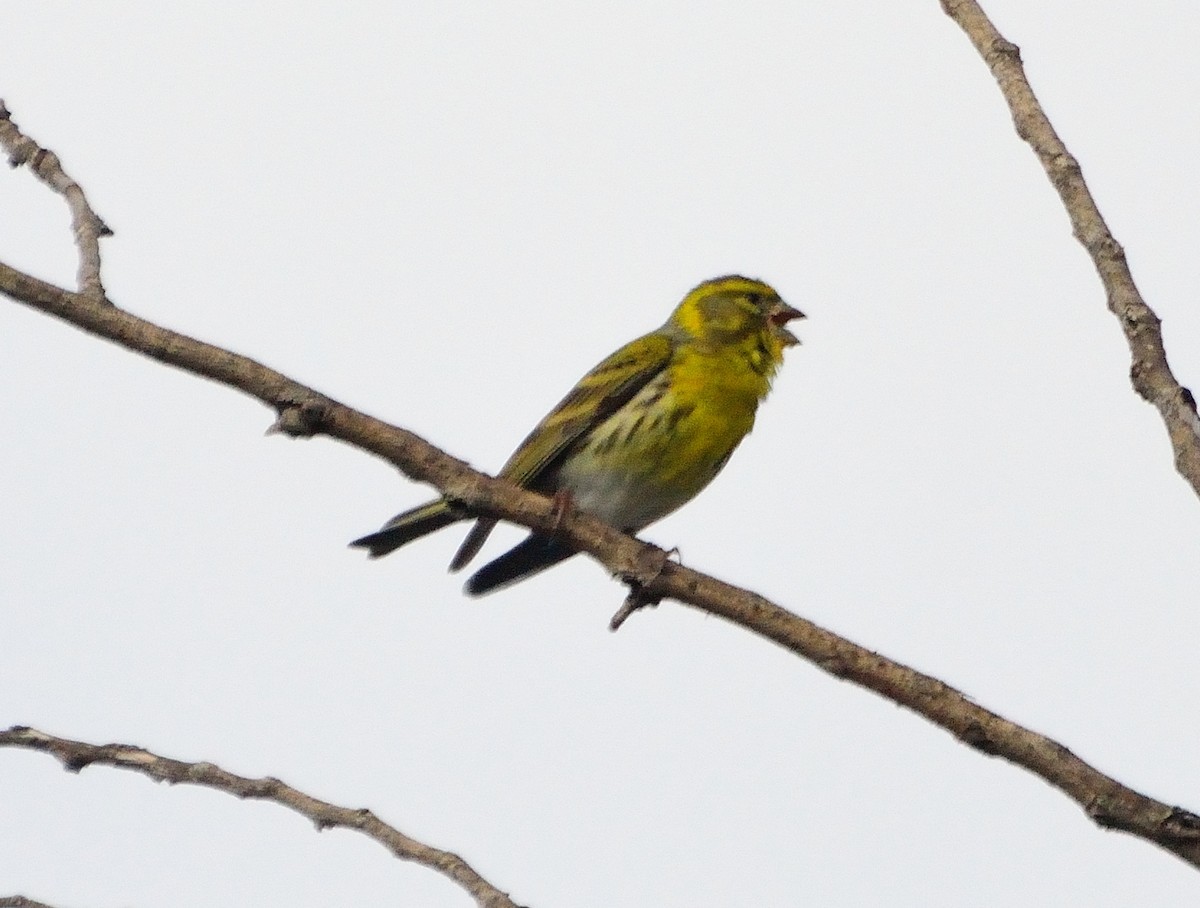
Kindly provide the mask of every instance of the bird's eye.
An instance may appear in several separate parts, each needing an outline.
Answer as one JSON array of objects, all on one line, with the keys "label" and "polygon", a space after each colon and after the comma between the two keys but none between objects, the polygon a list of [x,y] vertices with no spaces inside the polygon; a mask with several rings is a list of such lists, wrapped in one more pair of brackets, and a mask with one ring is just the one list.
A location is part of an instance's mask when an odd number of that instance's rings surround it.
[{"label": "bird's eye", "polygon": [[747,300],[754,306],[756,307],[760,306],[762,302],[762,298],[760,294],[755,292],[751,292],[746,295]]}]

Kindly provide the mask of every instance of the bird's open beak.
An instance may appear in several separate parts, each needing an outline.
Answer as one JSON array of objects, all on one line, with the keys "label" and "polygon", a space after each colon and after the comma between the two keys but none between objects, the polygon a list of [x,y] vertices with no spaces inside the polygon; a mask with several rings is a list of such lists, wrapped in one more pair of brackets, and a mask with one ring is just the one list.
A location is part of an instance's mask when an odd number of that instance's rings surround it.
[{"label": "bird's open beak", "polygon": [[785,327],[788,322],[794,319],[802,319],[806,318],[803,312],[779,300],[768,316],[768,320],[771,325],[776,336],[784,346],[798,345],[802,342],[795,334]]}]

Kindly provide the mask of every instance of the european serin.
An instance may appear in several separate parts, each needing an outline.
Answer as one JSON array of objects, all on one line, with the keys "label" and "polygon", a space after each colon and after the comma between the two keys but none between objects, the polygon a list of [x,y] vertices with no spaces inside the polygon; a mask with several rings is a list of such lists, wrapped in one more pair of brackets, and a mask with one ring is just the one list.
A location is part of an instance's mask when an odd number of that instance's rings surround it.
[{"label": "european serin", "polygon": [[[785,323],[804,314],[782,301],[772,286],[741,276],[725,276],[702,283],[687,294],[662,327],[622,347],[590,371],[538,425],[512,455],[497,475],[528,489],[566,499],[571,505],[631,534],[664,517],[694,497],[714,478],[752,427],[759,402],[766,397],[785,348],[798,342]],[[574,549],[555,537],[532,533],[525,540],[478,571],[466,582],[466,592],[478,596],[527,578],[575,554]],[[379,531],[351,542],[377,558],[429,533],[475,515],[443,497],[394,517]],[[498,520],[480,516],[450,564],[452,572],[461,569],[477,554]]]}]

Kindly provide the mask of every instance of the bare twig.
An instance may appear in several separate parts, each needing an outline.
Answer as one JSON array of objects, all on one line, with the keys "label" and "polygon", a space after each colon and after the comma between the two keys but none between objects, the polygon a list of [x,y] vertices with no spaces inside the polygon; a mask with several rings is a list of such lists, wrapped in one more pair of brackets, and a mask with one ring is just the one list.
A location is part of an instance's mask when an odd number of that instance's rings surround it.
[{"label": "bare twig", "polygon": [[59,759],[68,771],[77,772],[94,763],[137,771],[155,780],[175,784],[195,784],[226,792],[239,798],[268,800],[289,808],[311,820],[318,831],[338,827],[359,831],[391,851],[397,858],[421,864],[442,874],[465,889],[482,908],[518,908],[508,896],[483,878],[458,855],[432,847],[407,836],[378,818],[370,810],[345,808],[322,801],[293,788],[274,778],[252,779],[236,775],[207,762],[189,763],[160,756],[138,747],[120,744],[96,745],[56,737],[31,728],[16,726],[0,733],[0,746],[21,747],[48,753]]},{"label": "bare twig", "polygon": [[1108,307],[1118,318],[1131,352],[1131,381],[1136,392],[1159,410],[1172,443],[1176,468],[1200,496],[1200,419],[1192,392],[1181,386],[1168,365],[1159,318],[1143,299],[1134,282],[1122,247],[1112,236],[1082,176],[1081,167],[1062,142],[1037,99],[1024,72],[1019,48],[1001,35],[975,0],[940,0],[944,11],[961,27],[989,67],[1011,111],[1016,132],[1035,152],[1069,215],[1075,236],[1090,256],[1105,288]]},{"label": "bare twig", "polygon": [[384,458],[415,480],[427,482],[471,508],[544,532],[554,532],[605,564],[613,574],[637,589],[636,605],[670,598],[718,615],[781,645],[839,677],[848,679],[920,714],[984,753],[1001,756],[1038,775],[1079,803],[1098,824],[1145,837],[1200,867],[1200,817],[1142,796],[1075,757],[1067,748],[978,706],[944,683],[858,646],[758,596],[670,561],[662,550],[636,540],[582,512],[561,513],[549,499],[475,471],[414,434],[351,409],[255,361],[161,327],[119,309],[44,283],[0,263],[0,293],[151,357],[243,391],[277,410],[279,431],[298,436],[325,434]]},{"label": "bare twig", "polygon": [[77,277],[79,291],[100,301],[106,299],[100,275],[101,263],[99,240],[101,236],[111,236],[112,232],[98,215],[92,210],[80,185],[66,174],[57,155],[23,134],[12,120],[4,101],[0,98],[0,146],[8,156],[10,165],[15,168],[27,163],[35,175],[65,199],[71,212],[73,234],[79,254]]}]

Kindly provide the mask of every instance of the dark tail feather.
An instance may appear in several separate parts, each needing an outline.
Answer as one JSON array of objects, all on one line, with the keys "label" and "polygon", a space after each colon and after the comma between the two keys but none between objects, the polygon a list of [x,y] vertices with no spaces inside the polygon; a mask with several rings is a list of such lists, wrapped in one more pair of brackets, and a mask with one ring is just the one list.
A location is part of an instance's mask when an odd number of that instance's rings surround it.
[{"label": "dark tail feather", "polygon": [[415,539],[422,537],[466,518],[465,513],[440,499],[395,516],[379,531],[362,537],[351,542],[349,546],[369,549],[370,557],[377,558],[387,554]]},{"label": "dark tail feather", "polygon": [[503,555],[486,565],[468,579],[464,591],[473,596],[478,596],[498,590],[542,571],[576,554],[568,545],[554,538],[533,534]]},{"label": "dark tail feather", "polygon": [[494,518],[479,518],[465,539],[449,565],[449,571],[454,572],[459,571],[476,556],[499,521]]}]

